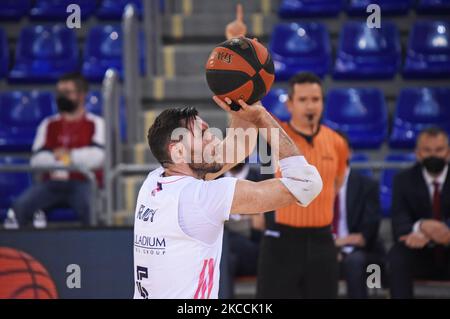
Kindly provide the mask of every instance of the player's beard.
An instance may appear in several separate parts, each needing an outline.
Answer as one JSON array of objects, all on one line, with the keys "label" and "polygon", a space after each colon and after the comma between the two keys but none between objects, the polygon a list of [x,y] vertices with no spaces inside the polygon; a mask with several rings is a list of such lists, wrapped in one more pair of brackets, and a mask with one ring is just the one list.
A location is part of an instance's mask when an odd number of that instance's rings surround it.
[{"label": "player's beard", "polygon": [[[199,163],[194,160],[196,158],[193,150],[191,153],[191,160],[188,164],[190,168],[199,178],[204,179],[205,175],[209,173],[214,173],[218,172],[223,168],[223,164],[216,161],[206,161],[203,154],[202,158],[202,162]],[[214,157],[214,153],[210,155]]]},{"label": "player's beard", "polygon": [[207,173],[216,173],[220,171],[222,169],[223,165],[222,163],[212,162],[214,163],[190,163],[188,164],[191,169],[199,178],[204,179]]}]

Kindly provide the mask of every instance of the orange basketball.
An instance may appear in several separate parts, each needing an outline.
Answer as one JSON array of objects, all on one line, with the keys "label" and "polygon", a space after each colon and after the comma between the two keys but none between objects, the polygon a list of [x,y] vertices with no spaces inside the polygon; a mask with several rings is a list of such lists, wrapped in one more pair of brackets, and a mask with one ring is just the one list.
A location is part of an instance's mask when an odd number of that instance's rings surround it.
[{"label": "orange basketball", "polygon": [[4,247],[0,247],[0,299],[57,299],[57,291],[54,283],[45,268],[36,260],[27,253],[13,249]]},{"label": "orange basketball", "polygon": [[241,107],[236,103],[240,99],[244,100],[247,104],[252,104],[264,97],[270,89],[274,80],[274,67],[272,59],[266,47],[257,41],[252,39],[242,37],[232,39],[224,42],[215,47],[210,56],[206,64],[206,77],[209,88],[218,96],[221,98],[229,97],[233,102],[231,109],[237,110]]}]

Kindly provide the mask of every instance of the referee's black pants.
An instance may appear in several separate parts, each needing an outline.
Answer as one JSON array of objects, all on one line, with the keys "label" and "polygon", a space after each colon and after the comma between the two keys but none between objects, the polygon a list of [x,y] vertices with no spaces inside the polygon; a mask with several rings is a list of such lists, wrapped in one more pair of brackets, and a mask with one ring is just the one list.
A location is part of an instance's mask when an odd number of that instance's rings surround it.
[{"label": "referee's black pants", "polygon": [[337,253],[330,227],[316,228],[296,228],[283,225],[275,224],[272,230],[267,230],[262,240],[258,265],[257,298],[299,298],[328,299],[337,298],[339,273]]}]

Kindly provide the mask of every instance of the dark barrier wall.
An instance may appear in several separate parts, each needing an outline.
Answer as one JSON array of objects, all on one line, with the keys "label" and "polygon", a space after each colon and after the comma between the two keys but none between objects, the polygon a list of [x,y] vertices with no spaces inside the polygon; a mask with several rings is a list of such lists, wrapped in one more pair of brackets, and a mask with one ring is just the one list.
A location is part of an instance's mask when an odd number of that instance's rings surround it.
[{"label": "dark barrier wall", "polygon": [[[133,298],[133,253],[132,246],[133,230],[129,228],[121,228],[119,229],[77,229],[55,230],[25,231],[0,231],[0,252],[3,248],[3,259],[0,255],[0,263],[8,258],[10,262],[15,260],[9,256],[5,257],[5,253],[15,252],[6,248],[23,251],[42,264],[55,284],[59,298]],[[3,272],[0,276],[0,287],[6,285],[18,285],[12,271]],[[77,269],[79,265],[79,281],[81,288],[69,288],[67,282],[69,277],[69,287],[77,284]],[[31,276],[22,276],[22,282]],[[14,286],[9,291],[16,291]],[[17,262],[18,268],[23,267]],[[70,264],[69,271],[66,270]],[[18,269],[16,273],[23,270]]]}]

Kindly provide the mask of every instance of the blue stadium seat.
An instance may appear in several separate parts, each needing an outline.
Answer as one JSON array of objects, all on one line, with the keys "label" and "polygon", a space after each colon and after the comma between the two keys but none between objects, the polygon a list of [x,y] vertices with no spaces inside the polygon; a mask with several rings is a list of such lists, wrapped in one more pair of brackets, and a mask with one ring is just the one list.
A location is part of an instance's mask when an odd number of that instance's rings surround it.
[{"label": "blue stadium seat", "polygon": [[322,77],[329,72],[331,61],[331,53],[329,36],[326,28],[323,24],[317,23],[280,23],[275,26],[271,38],[269,45],[275,67],[276,80],[281,81],[285,81],[300,71],[310,71]]},{"label": "blue stadium seat", "polygon": [[393,78],[400,66],[400,61],[401,49],[399,32],[395,24],[388,22],[383,22],[380,28],[368,28],[366,22],[356,22],[352,21],[345,23],[340,37],[339,46],[335,63],[334,78],[339,79],[386,79]]},{"label": "blue stadium seat", "polygon": [[450,23],[447,21],[417,21],[414,25],[409,37],[407,54],[404,66],[403,74],[405,78],[450,78]]},{"label": "blue stadium seat", "polygon": [[287,99],[288,101],[288,93],[284,89],[278,88],[276,89],[272,89],[261,101],[264,106],[268,111],[274,115],[280,120],[286,122],[291,119],[291,115],[288,110],[286,104]]},{"label": "blue stadium seat", "polygon": [[336,130],[344,132],[348,137],[352,148],[359,149],[376,149],[380,147],[387,135],[387,108],[383,94],[381,90],[374,88],[353,88],[345,89],[341,88],[339,89],[333,89],[328,92],[324,116],[324,124]]},{"label": "blue stadium seat", "polygon": [[4,29],[0,29],[0,79],[4,78],[7,74],[8,73],[9,61],[9,49],[6,36],[3,30]]},{"label": "blue stadium seat", "polygon": [[52,93],[48,92],[43,92],[33,91],[29,92],[15,91],[11,91],[0,94],[0,151],[30,151],[33,142],[37,127],[44,118],[48,116],[56,113],[56,107]]},{"label": "blue stadium seat", "polygon": [[103,0],[96,14],[98,18],[108,20],[120,19],[122,17],[126,4],[134,4],[140,17],[142,16],[143,8],[143,4],[141,0]]},{"label": "blue stadium seat", "polygon": [[389,145],[393,148],[414,148],[417,134],[422,130],[427,127],[435,125],[447,130],[450,134],[450,109],[448,106],[450,99],[450,88],[407,88],[401,90],[398,98],[395,112],[392,132]]},{"label": "blue stadium seat", "polygon": [[[16,198],[21,195],[23,191],[27,189],[31,184],[32,181],[31,174],[23,172],[18,172],[10,173],[0,172],[0,221],[3,221],[5,219],[7,210],[9,209]],[[7,156],[0,156],[0,166],[7,165],[27,164],[30,162],[27,160],[22,158]]]},{"label": "blue stadium seat", "polygon": [[48,223],[49,222],[62,222],[73,221],[77,221],[81,218],[79,218],[74,210],[68,207],[57,207],[50,209],[46,212],[46,214]]},{"label": "blue stadium seat", "polygon": [[[123,65],[122,67],[123,43],[122,30],[120,25],[106,25],[104,26],[95,26],[89,31],[84,52],[84,61],[82,67],[82,72],[85,77],[92,81],[101,81],[103,78],[105,73],[108,68],[115,68],[123,79]],[[139,35],[140,49],[140,66],[141,74],[145,74],[145,54],[144,35],[141,31]]]},{"label": "blue stadium seat", "polygon": [[450,14],[450,0],[419,0],[417,7],[417,11],[418,13],[427,14],[436,14],[440,15],[445,14]]},{"label": "blue stadium seat", "polygon": [[[90,112],[99,116],[103,116],[103,104],[102,93],[99,91],[90,91],[86,99],[86,109]],[[124,100],[125,99],[121,98],[119,109],[119,121],[121,140],[126,143],[126,133],[127,129],[126,114],[126,110]]]},{"label": "blue stadium seat", "polygon": [[313,17],[335,16],[339,14],[343,7],[344,1],[342,0],[283,0],[279,7],[278,13],[280,17],[285,18]]},{"label": "blue stadium seat", "polygon": [[[391,203],[392,197],[392,193],[393,177],[400,171],[397,169],[386,169],[381,172],[380,181],[380,200],[382,211],[385,218],[390,216]],[[409,162],[413,163],[415,160],[415,153],[406,153],[404,154],[393,154],[386,156],[385,161],[388,162]]]},{"label": "blue stadium seat", "polygon": [[[366,163],[369,161],[369,157],[366,154],[362,153],[352,153],[352,155],[350,159],[350,163]],[[354,169],[355,171],[364,176],[369,177],[373,177],[373,173],[371,169]]]},{"label": "blue stadium seat", "polygon": [[67,8],[70,4],[75,4],[80,7],[81,19],[85,19],[92,15],[95,11],[97,7],[97,1],[87,0],[37,0],[34,5],[30,12],[30,18],[34,20],[51,20],[49,21],[61,20],[65,21],[70,14],[66,12]]},{"label": "blue stadium seat", "polygon": [[383,14],[392,15],[398,15],[407,14],[412,4],[411,0],[348,0],[347,11],[349,15],[367,16],[366,8],[371,4],[376,4],[380,6],[381,12],[383,16]]},{"label": "blue stadium seat", "polygon": [[16,51],[16,59],[15,64],[9,75],[10,82],[26,82],[31,83],[54,82],[64,73],[77,71],[79,68],[79,51],[76,38],[74,31],[61,24],[61,25],[46,26],[42,25],[32,26],[25,27],[21,32]]},{"label": "blue stadium seat", "polygon": [[0,3],[0,21],[16,21],[27,15],[31,7],[31,0],[2,0]]}]

